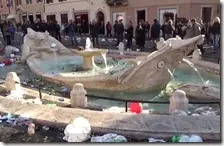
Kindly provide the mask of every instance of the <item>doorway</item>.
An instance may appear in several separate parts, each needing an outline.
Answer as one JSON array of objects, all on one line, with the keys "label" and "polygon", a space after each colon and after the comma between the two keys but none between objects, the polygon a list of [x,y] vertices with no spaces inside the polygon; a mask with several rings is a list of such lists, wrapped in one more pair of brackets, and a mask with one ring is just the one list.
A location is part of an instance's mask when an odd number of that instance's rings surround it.
[{"label": "doorway", "polygon": [[42,21],[41,17],[41,13],[36,13],[36,19],[40,19],[38,20]]},{"label": "doorway", "polygon": [[146,20],[146,10],[137,10],[137,22],[139,25],[139,22],[145,22]]},{"label": "doorway", "polygon": [[212,22],[211,21],[212,7],[203,7],[202,10],[202,19],[204,23]]},{"label": "doorway", "polygon": [[174,23],[175,14],[172,12],[165,12],[163,15],[163,22],[166,22],[171,19]]},{"label": "doorway", "polygon": [[30,22],[30,23],[34,23],[34,19],[33,14],[29,14],[28,17],[28,18]]},{"label": "doorway", "polygon": [[176,20],[177,13],[177,9],[175,8],[166,8],[164,9],[159,9],[159,22],[161,25],[165,23],[169,18],[175,22]]},{"label": "doorway", "polygon": [[76,30],[80,33],[88,33],[89,31],[89,26],[88,28],[89,24],[88,13],[74,13],[75,20],[76,26],[77,24],[78,30]]},{"label": "doorway", "polygon": [[105,32],[105,17],[103,12],[99,11],[97,14],[96,19],[97,17],[97,22],[100,28],[99,34],[103,34],[104,36]]}]

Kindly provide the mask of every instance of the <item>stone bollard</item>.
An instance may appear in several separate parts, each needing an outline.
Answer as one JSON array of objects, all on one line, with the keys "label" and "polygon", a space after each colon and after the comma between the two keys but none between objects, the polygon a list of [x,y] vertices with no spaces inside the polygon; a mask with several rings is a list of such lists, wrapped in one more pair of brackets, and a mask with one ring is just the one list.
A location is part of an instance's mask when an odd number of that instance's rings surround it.
[{"label": "stone bollard", "polygon": [[196,49],[193,53],[192,55],[192,59],[196,61],[199,60],[201,60],[201,53],[200,49]]},{"label": "stone bollard", "polygon": [[70,94],[71,107],[74,108],[86,108],[87,106],[87,99],[86,95],[87,93],[86,91],[81,83],[78,83],[74,85],[72,90]]},{"label": "stone bollard", "polygon": [[10,72],[9,74],[8,72],[5,83],[6,89],[8,91],[16,90],[20,90],[21,88],[20,83],[20,79],[15,72]]},{"label": "stone bollard", "polygon": [[181,90],[176,90],[173,94],[171,98],[170,99],[169,113],[172,114],[176,113],[174,112],[177,111],[184,111],[186,114],[188,111],[188,99],[187,99],[185,91]]},{"label": "stone bollard", "polygon": [[118,49],[120,53],[120,55],[124,55],[124,43],[122,42],[120,42],[118,46]]}]

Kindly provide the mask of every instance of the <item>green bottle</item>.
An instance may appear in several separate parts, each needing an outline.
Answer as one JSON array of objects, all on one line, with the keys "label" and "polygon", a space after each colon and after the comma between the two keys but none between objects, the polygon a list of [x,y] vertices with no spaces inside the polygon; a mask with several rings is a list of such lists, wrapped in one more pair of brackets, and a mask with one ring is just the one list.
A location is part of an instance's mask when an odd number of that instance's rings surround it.
[{"label": "green bottle", "polygon": [[173,136],[172,139],[172,143],[178,143],[180,139],[180,138],[179,134],[178,136]]}]

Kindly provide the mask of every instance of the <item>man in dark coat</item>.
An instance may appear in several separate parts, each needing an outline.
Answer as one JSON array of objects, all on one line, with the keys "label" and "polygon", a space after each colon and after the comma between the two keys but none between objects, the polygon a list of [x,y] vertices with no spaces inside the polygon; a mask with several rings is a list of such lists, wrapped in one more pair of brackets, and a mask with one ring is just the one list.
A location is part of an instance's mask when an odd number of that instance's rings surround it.
[{"label": "man in dark coat", "polygon": [[153,41],[155,41],[159,40],[160,36],[160,32],[161,26],[156,18],[155,20],[154,18],[154,22],[151,29],[151,36]]},{"label": "man in dark coat", "polygon": [[124,30],[124,26],[121,19],[120,21],[119,19],[119,22],[117,26],[117,45],[115,46],[118,46],[121,41],[122,43],[123,39],[123,35],[125,28]]},{"label": "man in dark coat", "polygon": [[44,32],[48,30],[48,25],[45,21],[44,19],[41,24],[42,25],[41,28],[41,32]]},{"label": "man in dark coat", "polygon": [[76,27],[75,22],[72,22],[72,20],[70,20],[68,25],[66,29],[71,40],[73,46],[74,44],[74,40],[76,44],[74,45],[78,46],[78,43],[76,39],[76,29],[77,31]]},{"label": "man in dark coat", "polygon": [[55,22],[55,27],[56,35],[56,39],[61,42],[61,33],[60,35],[61,30],[60,26],[56,20]]},{"label": "man in dark coat", "polygon": [[96,22],[97,21],[93,20],[90,26],[90,33],[92,37],[93,47],[96,47],[96,44],[98,46],[99,45],[98,38],[99,31],[100,27],[99,26]]},{"label": "man in dark coat", "polygon": [[34,30],[37,32],[41,32],[42,28],[42,23],[41,25],[40,19],[37,19],[34,24]]}]

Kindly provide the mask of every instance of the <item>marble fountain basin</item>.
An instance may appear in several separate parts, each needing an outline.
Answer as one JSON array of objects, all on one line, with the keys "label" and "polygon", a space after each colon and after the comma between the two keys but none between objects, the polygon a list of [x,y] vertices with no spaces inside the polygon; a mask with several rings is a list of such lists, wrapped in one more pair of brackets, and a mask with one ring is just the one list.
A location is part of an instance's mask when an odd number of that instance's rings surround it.
[{"label": "marble fountain basin", "polygon": [[[136,64],[131,61],[118,61],[113,64],[113,58],[108,58],[108,69],[104,66],[93,68],[87,71],[83,71],[85,60],[83,56],[90,56],[93,63],[103,59],[99,59],[99,55],[107,53],[107,50],[101,49],[93,51],[77,51],[68,49],[55,39],[50,36],[49,34],[45,33],[36,32],[28,28],[28,34],[24,37],[23,59],[28,65],[33,72],[52,82],[63,84],[72,87],[76,83],[82,83],[86,89],[117,91],[128,91],[132,92],[151,91],[164,89],[171,80],[172,76],[170,74],[169,70],[174,70],[188,54],[188,53],[196,49],[196,46],[203,43],[204,36],[201,35],[190,39],[184,40],[177,38],[170,39],[166,41],[162,40],[157,44],[158,50],[146,56],[142,60],[136,59],[138,63]],[[53,52],[50,46],[52,43],[57,44]],[[78,68],[81,68],[81,71],[74,66],[74,70],[71,69],[74,64],[78,64]],[[63,71],[63,67],[66,68],[70,63],[70,69]],[[54,66],[59,66],[59,69],[55,71]],[[112,63],[109,61],[112,60]]]}]

